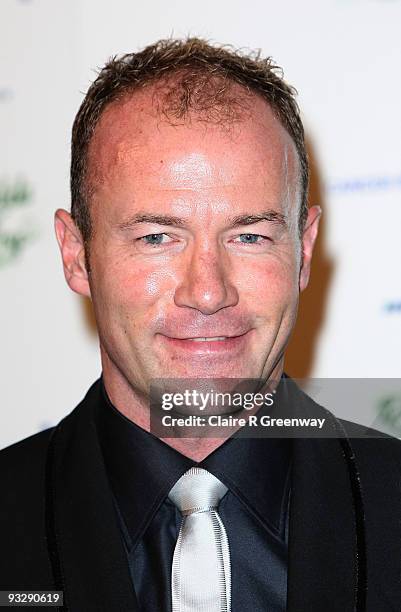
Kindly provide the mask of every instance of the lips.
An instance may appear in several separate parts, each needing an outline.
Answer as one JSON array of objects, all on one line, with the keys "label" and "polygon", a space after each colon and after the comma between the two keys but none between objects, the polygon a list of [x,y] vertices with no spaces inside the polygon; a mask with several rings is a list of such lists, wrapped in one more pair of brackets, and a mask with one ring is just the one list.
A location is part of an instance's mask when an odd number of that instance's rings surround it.
[{"label": "lips", "polygon": [[161,333],[161,335],[174,340],[189,341],[218,341],[240,337],[248,333],[249,330],[245,331],[241,331],[237,332],[226,333],[218,332],[210,332],[204,335],[200,336],[189,336],[176,335],[172,333]]},{"label": "lips", "polygon": [[227,336],[219,336],[215,337],[202,337],[186,338],[182,340],[187,340],[197,342],[216,341],[226,340]]},{"label": "lips", "polygon": [[250,331],[237,335],[214,335],[191,337],[176,337],[160,335],[160,339],[165,345],[173,350],[194,355],[217,354],[219,353],[228,355],[229,353],[233,354],[245,350],[246,348]]}]

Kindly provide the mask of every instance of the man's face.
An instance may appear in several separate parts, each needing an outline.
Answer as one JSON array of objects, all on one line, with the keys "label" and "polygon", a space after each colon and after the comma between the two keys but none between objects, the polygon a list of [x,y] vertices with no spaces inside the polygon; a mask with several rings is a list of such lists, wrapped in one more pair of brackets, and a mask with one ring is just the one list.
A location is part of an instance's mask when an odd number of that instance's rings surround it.
[{"label": "man's face", "polygon": [[255,96],[250,116],[227,127],[198,122],[195,118],[175,127],[151,110],[151,95],[143,92],[105,110],[96,129],[90,148],[91,183],[95,188],[91,201],[93,236],[90,247],[89,287],[69,285],[81,293],[90,292],[98,326],[105,376],[132,390],[147,394],[150,382],[156,378],[267,378],[281,373],[283,351],[296,317],[299,291],[307,282],[310,258],[306,244],[306,262],[300,272],[302,246],[298,234],[299,197],[298,192],[298,162],[292,140],[265,103]]}]

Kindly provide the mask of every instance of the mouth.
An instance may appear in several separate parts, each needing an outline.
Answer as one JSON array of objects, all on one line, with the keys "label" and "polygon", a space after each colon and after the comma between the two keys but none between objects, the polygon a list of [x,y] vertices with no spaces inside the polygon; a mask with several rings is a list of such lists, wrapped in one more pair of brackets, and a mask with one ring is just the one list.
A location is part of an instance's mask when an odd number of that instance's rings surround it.
[{"label": "mouth", "polygon": [[226,356],[234,354],[245,350],[250,334],[250,330],[246,332],[238,335],[227,335],[205,336],[180,338],[161,335],[163,342],[170,348],[187,354],[198,355],[223,354]]},{"label": "mouth", "polygon": [[187,338],[182,340],[187,340],[195,342],[208,342],[225,340],[229,337],[226,336],[219,336],[215,337],[201,337]]}]

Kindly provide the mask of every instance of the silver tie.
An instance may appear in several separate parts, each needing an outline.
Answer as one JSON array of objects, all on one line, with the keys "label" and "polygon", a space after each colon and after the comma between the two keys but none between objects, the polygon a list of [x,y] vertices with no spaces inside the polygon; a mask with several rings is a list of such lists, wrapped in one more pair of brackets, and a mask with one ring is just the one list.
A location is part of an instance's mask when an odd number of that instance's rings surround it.
[{"label": "silver tie", "polygon": [[177,482],[170,492],[169,497],[182,513],[183,517],[174,553],[172,569],[172,612],[231,612],[231,578],[229,545],[225,529],[217,510],[218,504],[228,489],[214,476],[202,468],[190,468]]}]

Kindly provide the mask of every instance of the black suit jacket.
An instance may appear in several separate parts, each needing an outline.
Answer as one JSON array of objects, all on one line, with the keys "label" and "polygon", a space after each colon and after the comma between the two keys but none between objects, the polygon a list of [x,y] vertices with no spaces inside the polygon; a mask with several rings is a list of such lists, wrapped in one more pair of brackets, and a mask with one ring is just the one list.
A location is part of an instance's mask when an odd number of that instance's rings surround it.
[{"label": "black suit jacket", "polygon": [[[128,568],[125,552],[98,442],[93,415],[100,391],[99,380],[91,388],[81,404],[56,427],[37,434],[0,452],[0,590],[64,590],[65,609],[74,612],[139,611]],[[293,612],[384,612],[401,611],[401,441],[391,437],[363,438],[340,437],[332,439],[304,438],[293,440],[293,467],[290,510],[288,581],[288,611]],[[331,419],[333,429],[355,433],[352,424],[340,422],[305,395],[294,385],[292,400],[300,414],[306,414],[313,404],[314,414]]]}]

